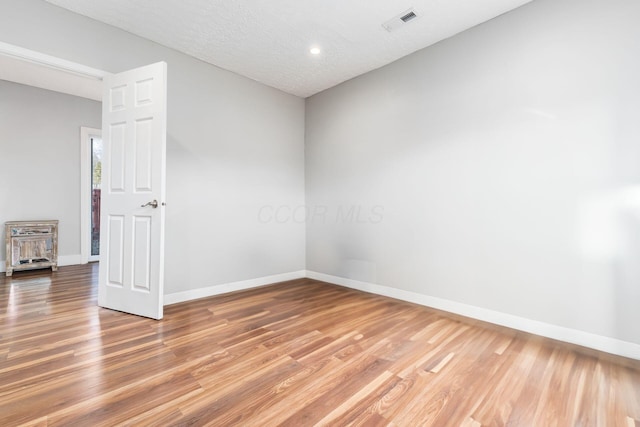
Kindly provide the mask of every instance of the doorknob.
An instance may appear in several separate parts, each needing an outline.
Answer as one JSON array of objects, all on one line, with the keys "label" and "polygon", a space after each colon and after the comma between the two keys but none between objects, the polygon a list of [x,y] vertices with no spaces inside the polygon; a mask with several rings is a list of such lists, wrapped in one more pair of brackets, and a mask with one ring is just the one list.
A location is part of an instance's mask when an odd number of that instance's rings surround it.
[{"label": "doorknob", "polygon": [[158,203],[157,200],[154,199],[154,200],[145,204],[141,205],[141,207],[151,206],[152,208],[156,208],[158,207]]}]

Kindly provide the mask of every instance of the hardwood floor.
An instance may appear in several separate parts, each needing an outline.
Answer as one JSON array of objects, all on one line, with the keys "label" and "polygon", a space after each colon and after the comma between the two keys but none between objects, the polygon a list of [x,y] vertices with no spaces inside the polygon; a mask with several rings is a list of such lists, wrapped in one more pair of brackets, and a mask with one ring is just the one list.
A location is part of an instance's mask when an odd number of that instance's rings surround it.
[{"label": "hardwood floor", "polygon": [[59,425],[82,426],[123,425],[305,426],[309,425],[484,426],[640,426],[640,362],[583,349],[414,305],[306,279],[169,306],[160,322],[98,308],[96,304],[97,267],[91,265],[60,268],[59,272],[17,272],[13,278],[0,278],[0,426],[29,425]]}]

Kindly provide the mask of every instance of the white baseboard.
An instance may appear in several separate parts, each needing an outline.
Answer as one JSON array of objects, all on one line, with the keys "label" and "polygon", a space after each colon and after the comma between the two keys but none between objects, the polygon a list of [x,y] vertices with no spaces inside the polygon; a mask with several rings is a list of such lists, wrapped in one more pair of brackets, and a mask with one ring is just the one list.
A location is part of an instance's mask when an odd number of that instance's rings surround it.
[{"label": "white baseboard", "polygon": [[640,360],[640,345],[633,343],[595,334],[542,322],[453,301],[380,285],[325,274],[306,270],[306,277],[371,293],[410,302],[503,326],[541,336],[574,344],[621,356]]},{"label": "white baseboard", "polygon": [[[76,265],[81,264],[81,257],[80,253],[75,255],[62,255],[58,257],[58,266],[65,266]],[[6,272],[6,264],[5,260],[0,260],[0,273]]]},{"label": "white baseboard", "polygon": [[[492,310],[444,299],[386,286],[359,281],[307,270],[298,271],[267,276],[168,294],[164,295],[164,304],[168,305],[230,292],[249,289],[284,281],[298,279],[306,277],[366,292],[389,297],[449,312],[479,320],[554,339],[633,359],[640,360],[640,345],[633,343],[591,333],[546,323]],[[81,264],[81,254],[60,256],[58,260],[58,266],[65,266]],[[0,260],[0,272],[4,273],[6,269],[4,260]]]},{"label": "white baseboard", "polygon": [[279,282],[303,278],[305,278],[305,270],[292,272],[273,275],[252,279],[211,286],[185,291],[167,294],[164,295],[164,306],[182,302],[241,290],[250,289]]}]

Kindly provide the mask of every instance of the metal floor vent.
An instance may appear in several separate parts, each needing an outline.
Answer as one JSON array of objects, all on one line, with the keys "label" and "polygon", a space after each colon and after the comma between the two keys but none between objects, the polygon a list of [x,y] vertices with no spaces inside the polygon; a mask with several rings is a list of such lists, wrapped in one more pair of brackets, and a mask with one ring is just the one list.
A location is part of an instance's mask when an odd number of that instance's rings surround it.
[{"label": "metal floor vent", "polygon": [[415,9],[411,8],[411,9],[407,10],[384,23],[382,25],[387,31],[391,32],[403,26],[419,17]]}]

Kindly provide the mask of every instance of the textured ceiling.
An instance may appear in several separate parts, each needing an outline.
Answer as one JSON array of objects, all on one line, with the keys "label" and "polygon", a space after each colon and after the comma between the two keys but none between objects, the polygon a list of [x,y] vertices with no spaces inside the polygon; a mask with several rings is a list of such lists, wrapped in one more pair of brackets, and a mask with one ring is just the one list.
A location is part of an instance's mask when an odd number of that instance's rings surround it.
[{"label": "textured ceiling", "polygon": [[[531,1],[525,0],[223,0],[45,0],[51,3],[122,29],[183,52],[207,62],[301,97],[307,97],[354,77],[380,67]],[[381,24],[413,7],[419,16],[393,32],[386,31]],[[314,56],[308,52],[313,44],[323,49],[320,55]]]}]

